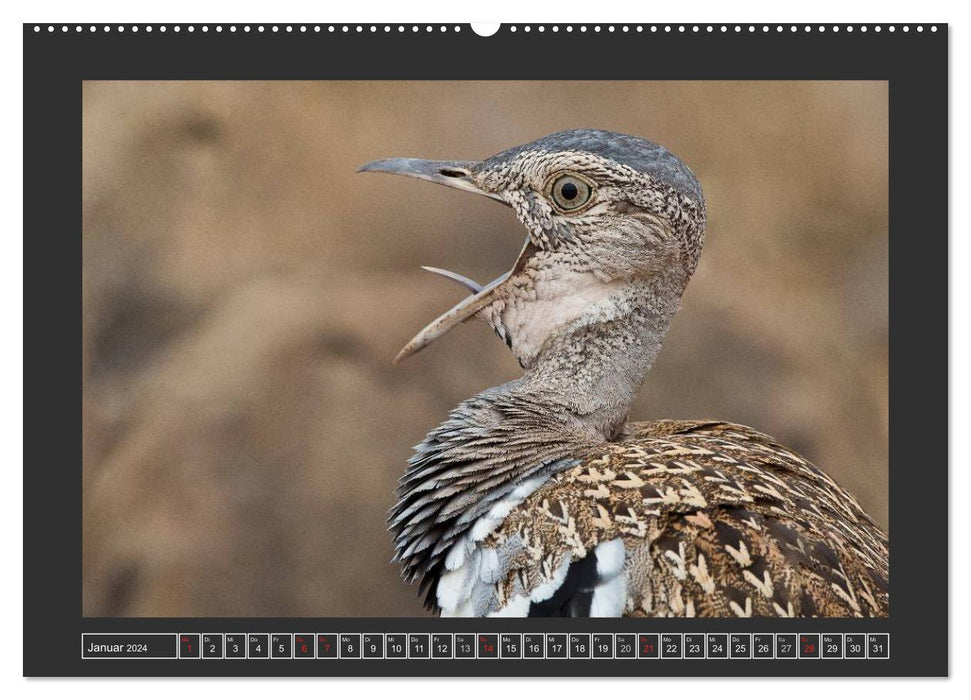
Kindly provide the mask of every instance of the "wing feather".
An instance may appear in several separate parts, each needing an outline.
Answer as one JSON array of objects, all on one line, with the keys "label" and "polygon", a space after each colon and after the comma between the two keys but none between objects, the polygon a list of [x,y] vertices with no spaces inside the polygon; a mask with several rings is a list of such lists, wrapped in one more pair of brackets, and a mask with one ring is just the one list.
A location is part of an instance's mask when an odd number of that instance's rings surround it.
[{"label": "wing feather", "polygon": [[[511,537],[519,544],[492,589],[491,604],[495,610],[513,600],[521,613],[523,596],[532,598],[529,615],[726,616],[811,616],[844,617],[884,616],[888,615],[888,539],[850,494],[805,459],[751,428],[727,423],[663,421],[631,425],[624,440],[604,445],[574,467],[550,476],[545,484],[517,505],[479,546],[497,551]],[[622,575],[607,575],[620,554]],[[570,563],[566,575],[556,578],[565,561]]]}]

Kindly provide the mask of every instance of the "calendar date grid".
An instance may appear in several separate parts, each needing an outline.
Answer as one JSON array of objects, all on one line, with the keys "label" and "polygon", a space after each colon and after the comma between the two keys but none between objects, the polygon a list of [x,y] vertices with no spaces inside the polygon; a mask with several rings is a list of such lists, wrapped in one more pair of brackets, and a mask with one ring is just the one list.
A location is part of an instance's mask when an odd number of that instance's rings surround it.
[{"label": "calendar date grid", "polygon": [[890,659],[889,633],[690,633],[524,632],[411,633],[361,632],[199,633],[193,632],[151,635],[82,633],[82,659],[112,658],[246,660],[393,660],[559,660],[609,659],[614,660],[825,660]]}]

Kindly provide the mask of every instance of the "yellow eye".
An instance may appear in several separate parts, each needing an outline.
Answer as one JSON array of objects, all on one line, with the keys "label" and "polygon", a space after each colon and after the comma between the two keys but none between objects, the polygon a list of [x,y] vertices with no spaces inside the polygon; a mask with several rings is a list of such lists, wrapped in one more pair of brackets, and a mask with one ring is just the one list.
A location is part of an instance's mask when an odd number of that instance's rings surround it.
[{"label": "yellow eye", "polygon": [[550,190],[550,194],[556,207],[565,212],[571,212],[580,209],[590,201],[592,193],[592,188],[589,182],[575,175],[567,174],[556,178],[553,182]]}]

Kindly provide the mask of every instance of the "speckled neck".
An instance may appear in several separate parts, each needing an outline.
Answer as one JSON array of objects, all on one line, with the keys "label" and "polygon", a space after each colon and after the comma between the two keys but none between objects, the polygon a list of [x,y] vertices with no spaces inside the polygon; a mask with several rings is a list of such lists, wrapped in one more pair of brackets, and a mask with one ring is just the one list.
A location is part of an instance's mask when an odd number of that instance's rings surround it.
[{"label": "speckled neck", "polygon": [[516,391],[548,403],[552,410],[560,409],[568,412],[605,440],[615,439],[623,429],[631,405],[660,351],[664,338],[679,307],[683,285],[670,280],[633,282],[609,298],[609,304],[601,304],[549,336],[535,360],[517,384]]}]

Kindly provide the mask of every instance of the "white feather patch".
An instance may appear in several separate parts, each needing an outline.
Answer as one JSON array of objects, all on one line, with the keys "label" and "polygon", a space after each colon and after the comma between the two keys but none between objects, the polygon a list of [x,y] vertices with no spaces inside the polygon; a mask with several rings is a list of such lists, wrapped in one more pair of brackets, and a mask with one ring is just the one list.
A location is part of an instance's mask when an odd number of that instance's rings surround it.
[{"label": "white feather patch", "polygon": [[498,581],[504,572],[500,570],[500,561],[498,553],[495,549],[489,548],[480,548],[481,556],[479,571],[479,578],[482,582],[492,584]]},{"label": "white feather patch", "polygon": [[590,610],[590,617],[619,617],[623,615],[626,602],[626,576],[618,575],[594,589]]},{"label": "white feather patch", "polygon": [[465,600],[469,597],[469,593],[472,583],[471,561],[470,565],[464,566],[456,570],[444,573],[439,579],[436,591],[437,602],[444,615],[445,610],[458,607]]},{"label": "white feather patch", "polygon": [[622,617],[626,604],[627,580],[625,569],[626,550],[622,539],[618,538],[610,541],[601,543],[594,548],[594,553],[596,557],[597,572],[602,582],[594,588],[591,604],[590,613],[591,617]]},{"label": "white feather patch", "polygon": [[510,512],[545,482],[547,477],[543,476],[531,479],[523,483],[493,505],[487,513],[476,520],[471,529],[469,536],[473,542],[479,542],[495,531]]},{"label": "white feather patch", "polygon": [[451,609],[447,609],[443,608],[441,612],[441,617],[474,617],[471,600],[468,600],[458,607]]},{"label": "white feather patch", "polygon": [[475,548],[468,536],[463,536],[459,541],[450,548],[445,560],[445,568],[450,571],[454,571],[460,567],[465,563],[467,556],[473,552]]},{"label": "white feather patch", "polygon": [[473,542],[478,542],[484,539],[496,529],[501,522],[501,519],[493,518],[488,514],[477,519],[471,529],[469,535]]},{"label": "white feather patch", "polygon": [[[476,520],[467,534],[458,540],[449,550],[444,562],[446,571],[441,577],[436,588],[436,597],[443,617],[475,615],[476,600],[480,600],[484,592],[482,586],[491,586],[504,577],[506,562],[496,550],[481,547],[475,544],[482,541],[498,528],[509,513],[547,480],[546,475],[527,480],[493,505],[487,513]],[[510,615],[521,616],[516,612],[524,603],[515,602],[518,607],[508,608],[514,603],[514,598],[503,609],[510,608]],[[562,584],[569,562],[568,558],[558,583],[551,589],[549,596]],[[527,613],[530,599],[524,597]]]},{"label": "white feather patch", "polygon": [[536,586],[532,591],[529,599],[533,602],[541,602],[548,599],[561,587],[565,580],[571,563],[571,559],[568,553],[563,558],[560,564],[554,572],[552,577]]},{"label": "white feather patch", "polygon": [[596,556],[597,568],[597,573],[602,580],[613,578],[623,570],[625,561],[625,548],[621,537],[610,541],[601,543],[595,547],[594,552]]}]

